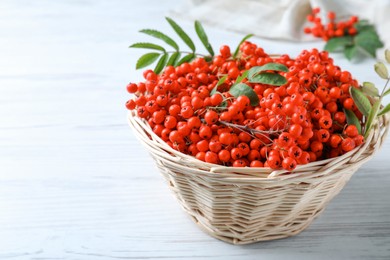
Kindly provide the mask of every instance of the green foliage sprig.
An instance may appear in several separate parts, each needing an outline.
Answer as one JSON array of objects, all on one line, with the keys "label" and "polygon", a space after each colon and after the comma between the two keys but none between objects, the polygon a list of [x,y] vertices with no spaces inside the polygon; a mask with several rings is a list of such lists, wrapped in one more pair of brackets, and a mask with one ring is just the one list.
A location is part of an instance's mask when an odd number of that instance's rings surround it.
[{"label": "green foliage sprig", "polygon": [[[262,66],[256,66],[244,72],[236,79],[234,84],[229,88],[229,92],[232,96],[237,97],[244,95],[248,97],[250,101],[252,106],[257,106],[259,103],[259,99],[256,93],[253,88],[242,82],[246,78],[248,83],[258,83],[265,84],[273,86],[279,86],[283,85],[287,83],[287,79],[281,75],[274,72],[280,71],[284,72],[288,72],[288,69],[285,65],[277,63],[268,63]],[[227,76],[221,77],[214,88],[210,93],[210,96],[218,92],[218,87],[225,83]]]},{"label": "green foliage sprig", "polygon": [[334,37],[330,39],[327,42],[324,49],[329,52],[338,52],[342,51],[347,59],[351,60],[355,57],[360,53],[364,55],[368,55],[376,58],[376,50],[384,46],[375,28],[372,24],[369,24],[367,20],[361,20],[354,25],[358,33],[353,36],[349,35],[338,37]]},{"label": "green foliage sprig", "polygon": [[[156,62],[157,62],[153,71],[158,74],[167,66],[172,66],[176,67],[186,62],[190,62],[197,57],[203,57],[207,61],[211,61],[215,54],[214,50],[210,43],[207,35],[202,25],[199,21],[195,21],[194,26],[196,34],[204,46],[208,53],[208,55],[201,54],[196,52],[197,49],[193,41],[190,37],[173,19],[166,17],[166,20],[179,37],[186,45],[189,49],[187,52],[180,49],[176,41],[166,34],[162,32],[152,29],[143,29],[139,31],[162,41],[173,49],[172,51],[167,51],[167,49],[160,45],[154,43],[142,42],[135,43],[129,46],[129,48],[139,48],[153,50],[153,52],[146,53],[139,58],[136,64],[136,69],[142,69]],[[233,59],[235,59],[239,52],[239,47],[244,41],[253,36],[252,34],[251,34],[244,37],[240,42],[233,55]]]},{"label": "green foliage sprig", "polygon": [[[387,68],[383,62],[377,62],[374,66],[375,71],[382,79],[386,80],[385,86],[380,94],[378,90],[373,83],[369,82],[364,82],[362,86],[359,88],[350,87],[350,92],[351,96],[360,112],[364,115],[365,123],[364,121],[363,130],[359,121],[356,116],[352,111],[348,110],[345,111],[347,118],[347,123],[355,125],[358,129],[359,133],[363,133],[366,139],[368,136],[370,131],[375,123],[375,119],[381,116],[390,111],[390,103],[385,106],[381,104],[384,97],[390,94],[390,89],[387,89],[390,81],[390,77]],[[387,63],[390,64],[390,50],[385,50],[385,58]]]}]

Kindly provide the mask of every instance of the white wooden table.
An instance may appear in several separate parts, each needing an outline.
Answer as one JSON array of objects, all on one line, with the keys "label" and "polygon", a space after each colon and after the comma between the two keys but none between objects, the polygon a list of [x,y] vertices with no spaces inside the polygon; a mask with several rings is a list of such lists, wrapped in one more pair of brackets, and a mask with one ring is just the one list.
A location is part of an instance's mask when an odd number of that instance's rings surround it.
[{"label": "white wooden table", "polygon": [[[148,39],[136,31],[143,28],[156,28],[166,32],[170,30],[164,18],[172,7],[178,5],[177,1],[48,1],[4,1],[0,1],[0,259],[253,259],[390,259],[390,139],[386,142],[381,152],[359,170],[346,187],[319,218],[305,231],[295,237],[245,246],[233,246],[210,237],[201,231],[180,208],[148,155],[127,126],[124,104],[128,97],[124,87],[128,82],[141,80],[141,71],[134,71],[135,62],[142,52],[126,48],[132,43]],[[302,49],[323,46],[322,42],[294,44],[253,38],[255,42],[271,53],[285,52],[295,56]],[[334,56],[338,64],[353,73],[359,79],[382,83],[372,71],[374,60],[368,59],[358,64],[351,64],[340,56]],[[205,26],[214,47],[226,43],[234,47],[243,36]],[[193,24],[187,21],[178,21],[193,36]]]}]

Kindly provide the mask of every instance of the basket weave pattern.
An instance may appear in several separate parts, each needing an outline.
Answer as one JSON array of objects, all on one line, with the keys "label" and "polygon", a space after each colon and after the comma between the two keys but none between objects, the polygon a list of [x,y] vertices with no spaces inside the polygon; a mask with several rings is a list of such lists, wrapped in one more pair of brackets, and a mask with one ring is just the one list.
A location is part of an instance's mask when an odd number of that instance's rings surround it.
[{"label": "basket weave pattern", "polygon": [[273,171],[268,168],[241,168],[227,167],[201,162],[193,157],[179,152],[168,146],[165,142],[155,135],[147,123],[130,113],[128,119],[130,125],[136,135],[149,151],[173,192],[185,210],[199,227],[211,235],[221,240],[234,244],[246,244],[292,236],[304,230],[324,209],[328,202],[338,194],[354,173],[364,162],[368,161],[381,146],[388,132],[389,119],[386,115],[380,118],[363,145],[339,157],[298,166],[293,173],[288,173],[284,170]]}]

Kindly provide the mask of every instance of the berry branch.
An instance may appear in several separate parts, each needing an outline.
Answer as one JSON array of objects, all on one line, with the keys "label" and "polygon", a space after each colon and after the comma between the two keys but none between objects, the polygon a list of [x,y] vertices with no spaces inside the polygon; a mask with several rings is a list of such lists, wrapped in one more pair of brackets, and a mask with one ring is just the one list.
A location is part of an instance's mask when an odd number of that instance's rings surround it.
[{"label": "berry branch", "polygon": [[313,26],[304,28],[304,32],[310,34],[327,42],[323,50],[330,52],[337,52],[342,51],[347,59],[351,60],[359,54],[361,54],[376,57],[376,50],[384,46],[374,26],[370,24],[367,20],[361,20],[356,16],[351,16],[349,20],[336,22],[336,14],[333,12],[328,12],[327,16],[328,20],[327,24],[323,24],[320,17],[318,17],[320,10],[319,8],[314,8],[312,13],[306,17],[308,21],[314,24]]}]

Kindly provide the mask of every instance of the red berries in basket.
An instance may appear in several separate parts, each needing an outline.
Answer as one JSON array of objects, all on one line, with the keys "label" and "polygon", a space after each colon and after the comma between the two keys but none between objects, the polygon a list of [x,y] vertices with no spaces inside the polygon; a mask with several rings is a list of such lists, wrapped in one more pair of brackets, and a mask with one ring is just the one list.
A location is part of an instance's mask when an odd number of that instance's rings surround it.
[{"label": "red berries in basket", "polygon": [[[189,39],[178,32],[177,27],[173,27],[183,40],[194,51],[180,59],[174,55],[179,52],[166,35],[158,34],[158,38],[173,46],[177,51],[167,59],[165,49],[161,56],[163,68],[158,61],[155,70],[146,70],[143,74],[146,81],[136,84],[130,83],[126,90],[134,96],[125,105],[130,110],[135,110],[137,116],[144,119],[158,136],[174,149],[208,163],[218,164],[231,167],[268,167],[292,171],[299,165],[338,156],[348,152],[364,142],[361,120],[363,116],[351,95],[357,92],[358,84],[348,71],[341,70],[325,52],[315,49],[302,51],[295,59],[287,55],[270,56],[260,47],[248,41],[247,36],[233,53],[228,46],[221,46],[219,54],[215,55],[204,34],[203,28],[196,24],[196,31],[211,56],[197,57]],[[145,61],[144,54],[136,64],[144,66],[152,61]],[[162,47],[142,44],[146,48],[162,49]],[[147,31],[156,38],[156,32]]]},{"label": "red berries in basket", "polygon": [[[128,92],[135,93],[135,97],[127,102],[126,107],[131,110],[136,109],[138,116],[147,120],[153,131],[174,149],[194,156],[198,159],[210,163],[236,167],[270,167],[274,169],[282,168],[288,171],[294,170],[297,165],[340,155],[353,149],[364,141],[355,125],[347,125],[344,109],[348,109],[359,117],[359,113],[349,92],[349,88],[357,87],[357,83],[347,71],[342,71],[325,52],[320,52],[315,49],[304,51],[294,59],[286,55],[272,58],[256,45],[246,41],[240,47],[241,57],[233,60],[228,46],[221,47],[220,52],[212,61],[206,62],[204,58],[196,58],[192,63],[184,63],[176,67],[169,66],[159,75],[150,70],[144,72],[145,82],[137,84],[132,83],[127,86]],[[270,82],[263,83],[253,82],[253,77],[264,78],[271,77]],[[266,69],[257,75],[253,70],[260,70],[261,66]],[[138,91],[143,85],[147,86],[144,91]],[[250,79],[250,73],[256,74]],[[280,84],[276,84],[278,80],[282,80]]]}]

